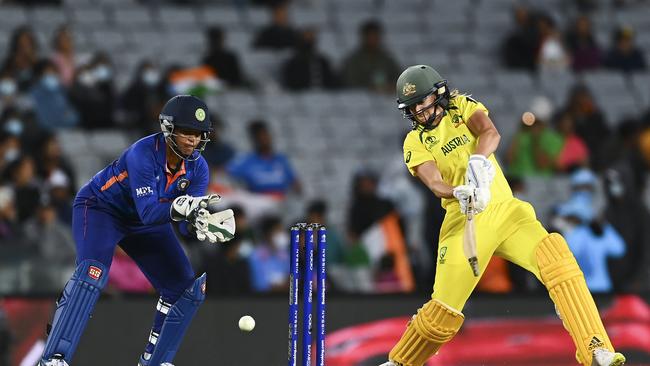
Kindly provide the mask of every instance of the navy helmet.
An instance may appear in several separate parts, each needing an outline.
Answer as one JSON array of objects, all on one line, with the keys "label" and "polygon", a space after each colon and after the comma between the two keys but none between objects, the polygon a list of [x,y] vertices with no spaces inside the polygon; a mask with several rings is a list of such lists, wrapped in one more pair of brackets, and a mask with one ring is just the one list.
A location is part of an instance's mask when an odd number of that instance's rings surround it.
[{"label": "navy helmet", "polygon": [[[159,121],[162,131],[167,142],[173,151],[181,158],[187,160],[195,160],[199,158],[200,154],[205,148],[206,144],[210,141],[209,136],[212,129],[212,124],[207,106],[202,100],[194,96],[188,95],[177,95],[170,99],[163,107],[159,116]],[[175,134],[174,131],[177,127],[201,132],[201,139],[195,150],[190,156],[186,156],[180,152],[174,138]]]}]

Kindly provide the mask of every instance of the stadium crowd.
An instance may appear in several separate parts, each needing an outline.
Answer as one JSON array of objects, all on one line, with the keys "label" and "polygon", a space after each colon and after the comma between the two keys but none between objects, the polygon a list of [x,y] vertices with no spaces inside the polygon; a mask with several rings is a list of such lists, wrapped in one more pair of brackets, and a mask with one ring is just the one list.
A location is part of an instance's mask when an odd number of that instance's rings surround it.
[{"label": "stadium crowd", "polygon": [[[74,269],[74,244],[70,231],[71,201],[78,187],[72,156],[65,156],[57,133],[72,129],[91,131],[121,130],[133,139],[158,130],[158,112],[166,100],[177,93],[189,92],[202,96],[235,89],[254,90],[260,88],[240,59],[248,57],[226,47],[227,29],[215,26],[205,30],[206,44],[201,64],[186,66],[159,63],[157,59],[140,59],[127,86],[118,88],[115,75],[131,72],[114,66],[117,55],[101,51],[81,55],[75,48],[74,29],[62,23],[47,45],[39,43],[30,24],[13,29],[0,72],[0,262],[14,264],[29,260],[32,281],[24,285],[18,280],[0,290],[17,293],[57,291],[69,274],[43,271],[43,267]],[[536,97],[528,110],[532,113],[500,148],[500,158],[516,195],[526,198],[529,177],[569,177],[568,200],[552,208],[548,224],[566,236],[594,292],[647,291],[650,233],[643,223],[648,221],[648,203],[642,199],[650,166],[650,111],[639,110],[618,123],[608,123],[603,112],[609,105],[598,103],[588,86],[576,83],[563,105],[556,106],[545,96]],[[233,241],[217,247],[188,241],[187,248],[198,271],[207,270],[212,277],[210,294],[287,291],[289,270],[287,224],[299,220],[328,223],[328,198],[305,197],[303,183],[292,163],[292,157],[275,147],[273,132],[264,119],[251,120],[247,127],[252,151],[238,151],[231,143],[218,110],[213,109],[214,133],[204,155],[214,172],[211,188],[229,198],[236,213],[237,235]],[[437,234],[444,213],[433,196],[408,177],[405,168],[387,179],[386,171],[355,171],[344,226],[330,227],[328,262],[333,290],[369,292],[401,292],[413,289],[396,272],[400,258],[394,253],[372,254],[364,244],[363,233],[392,214],[397,215],[406,242],[422,242],[428,250],[409,252],[416,285],[429,289],[435,271]],[[358,89],[380,94],[394,93],[394,81],[403,67],[384,42],[385,31],[379,19],[366,19],[358,26],[359,43],[337,65],[318,47],[318,28],[293,26],[287,12],[292,3],[276,2],[269,8],[271,23],[255,31],[252,48],[289,52],[277,76],[281,87],[288,91]],[[561,25],[550,14],[522,4],[514,7],[512,30],[501,39],[501,68],[526,71],[534,74],[569,70],[576,74],[601,69],[631,73],[647,71],[646,53],[635,44],[635,30],[623,24],[612,33],[610,44],[602,44],[594,36],[590,19],[595,1],[575,1],[581,11],[572,23]],[[520,270],[495,259],[478,289],[490,292],[535,291],[541,288]],[[115,253],[109,292],[150,292],[152,287],[122,251]],[[306,201],[304,212],[263,209],[259,207],[290,207],[296,197]],[[399,182],[405,182],[411,202],[395,194]],[[22,266],[7,267],[21,275]],[[616,1],[617,8],[629,6],[625,1]],[[395,111],[395,123],[405,123]]]}]

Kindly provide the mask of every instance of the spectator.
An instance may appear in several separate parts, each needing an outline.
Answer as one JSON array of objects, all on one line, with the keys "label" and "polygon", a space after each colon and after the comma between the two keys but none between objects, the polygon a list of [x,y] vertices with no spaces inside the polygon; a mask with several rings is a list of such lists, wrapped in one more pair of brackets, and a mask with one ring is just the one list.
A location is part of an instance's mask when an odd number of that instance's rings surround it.
[{"label": "spectator", "polygon": [[106,128],[114,127],[115,123],[113,115],[115,107],[115,96],[113,86],[113,69],[108,55],[104,53],[100,52],[95,54],[89,65],[81,68],[71,90],[71,98],[75,106],[79,110],[82,121],[82,127],[89,129]]},{"label": "spectator", "polygon": [[7,174],[6,168],[20,157],[21,151],[21,142],[17,135],[6,133],[0,133],[0,172]]},{"label": "spectator", "polygon": [[12,77],[16,81],[19,90],[24,91],[28,89],[32,80],[34,69],[38,60],[38,44],[31,28],[23,26],[13,30],[7,55],[1,70],[7,70]]},{"label": "spectator", "polygon": [[12,107],[4,110],[0,117],[0,125],[3,132],[20,138],[25,130],[26,124],[23,120],[24,116],[19,112],[17,108]]},{"label": "spectator", "polygon": [[575,125],[575,132],[586,144],[592,158],[590,162],[594,170],[601,170],[610,158],[609,146],[611,142],[609,129],[605,123],[603,115],[597,106],[593,97],[587,88],[582,85],[576,85],[571,92],[565,110],[574,121]]},{"label": "spectator", "polygon": [[59,28],[55,33],[52,43],[52,47],[54,52],[51,58],[54,63],[57,66],[61,81],[61,83],[68,89],[72,84],[75,72],[75,54],[73,38],[69,27],[64,25]]},{"label": "spectator", "polygon": [[[45,181],[51,178],[52,175],[57,173],[64,174],[66,181],[71,182],[76,178],[71,164],[63,155],[62,148],[58,139],[55,134],[50,134],[41,138],[38,144],[39,150],[35,152],[38,156],[37,166],[38,170],[38,174],[41,179]],[[72,185],[71,187],[71,191],[76,191]]]},{"label": "spectator", "polygon": [[72,222],[72,201],[73,197],[70,179],[68,177],[62,170],[58,169],[50,174],[45,182],[44,189],[50,201],[50,205],[56,210],[58,220],[69,227]]},{"label": "spectator", "polygon": [[255,49],[283,50],[294,47],[298,38],[296,30],[290,25],[288,10],[288,2],[282,2],[271,7],[271,23],[257,32],[253,45]]},{"label": "spectator", "polygon": [[394,205],[388,200],[380,197],[377,193],[378,178],[375,172],[367,170],[363,170],[356,173],[353,182],[352,202],[349,208],[347,217],[348,231],[353,240],[359,239],[363,233],[375,223],[390,213],[394,211]]},{"label": "spectator", "polygon": [[571,64],[574,71],[578,72],[596,69],[601,66],[601,51],[594,37],[590,20],[586,15],[579,15],[567,33],[566,38],[567,47],[571,55]]},{"label": "spectator", "polygon": [[593,292],[611,292],[613,288],[607,265],[607,257],[621,257],[625,252],[625,243],[613,226],[602,219],[598,218],[593,206],[593,196],[597,179],[593,173],[585,168],[574,173],[571,175],[572,195],[567,202],[560,205],[558,209],[558,215],[564,220],[563,233],[583,272],[589,289]]},{"label": "spectator", "polygon": [[120,98],[120,103],[121,109],[124,114],[124,121],[127,127],[134,127],[145,134],[156,132],[160,130],[155,122],[164,103],[168,99],[164,92],[162,87],[163,83],[161,71],[156,64],[148,60],[143,60],[138,66],[134,76],[128,88]]},{"label": "spectator", "polygon": [[400,281],[395,271],[395,259],[393,253],[385,253],[381,258],[379,262],[379,267],[374,274],[374,292],[379,293],[394,293],[403,292],[404,290]]},{"label": "spectator", "polygon": [[8,69],[0,69],[0,112],[4,112],[4,110],[14,107],[16,100],[18,96],[18,87],[15,79]]},{"label": "spectator", "polygon": [[27,244],[36,249],[41,258],[47,259],[48,263],[55,266],[71,265],[75,260],[75,247],[70,228],[58,219],[56,208],[48,202],[42,202],[38,207],[36,211],[36,215],[27,219],[23,226],[23,235]]},{"label": "spectator", "polygon": [[13,240],[20,234],[19,226],[17,224],[17,217],[15,203],[15,195],[13,190],[9,185],[0,186],[0,243],[14,244]]},{"label": "spectator", "polygon": [[557,157],[555,164],[557,170],[564,172],[571,171],[575,168],[581,166],[586,166],[589,161],[589,151],[585,143],[575,132],[575,123],[571,116],[567,113],[562,113],[557,120],[557,129],[563,139],[562,147]]},{"label": "spectator", "polygon": [[237,232],[234,238],[230,241],[218,246],[216,253],[212,253],[208,254],[203,257],[203,267],[210,277],[218,279],[210,288],[211,293],[232,295],[233,294],[243,294],[251,292],[251,269],[249,265],[248,253],[252,247],[252,241],[249,235],[250,229],[249,222],[244,211],[240,206],[232,207],[235,214],[235,220],[237,224]]},{"label": "spectator", "polygon": [[290,239],[283,226],[279,217],[271,216],[262,219],[260,224],[261,230],[261,239],[257,244],[252,253],[249,259],[253,289],[257,292],[268,292],[272,291],[281,292],[288,290],[289,280],[289,243]]},{"label": "spectator", "polygon": [[36,80],[30,91],[31,97],[33,101],[36,120],[40,128],[49,131],[61,128],[77,126],[79,122],[79,116],[77,112],[69,101],[65,90],[61,84],[56,67],[50,60],[42,60],[36,65],[35,70]]},{"label": "spectator", "polygon": [[503,63],[507,68],[534,71],[536,66],[535,58],[538,35],[534,18],[529,9],[523,6],[519,5],[514,7],[513,16],[514,14],[515,28],[506,37],[502,44],[501,50]]},{"label": "spectator", "polygon": [[622,236],[627,246],[627,251],[625,257],[610,260],[610,270],[615,290],[628,291],[642,290],[647,284],[644,278],[641,278],[641,269],[648,267],[644,264],[647,248],[650,248],[650,228],[646,225],[640,225],[639,223],[649,222],[650,216],[646,207],[640,198],[645,187],[646,175],[646,168],[639,150],[640,125],[634,120],[624,122],[619,125],[618,136],[622,144],[620,156],[608,167],[604,174],[604,185],[607,201],[606,218]]},{"label": "spectator", "polygon": [[222,137],[225,127],[223,123],[216,114],[211,114],[213,121],[213,128],[210,134],[210,143],[207,144],[205,149],[202,154],[210,166],[210,169],[216,172],[220,172],[225,169],[228,163],[232,160],[235,155],[235,150],[230,143],[226,142]]},{"label": "spectator", "polygon": [[15,195],[15,204],[17,211],[17,219],[20,224],[24,223],[27,219],[31,217],[35,214],[40,203],[40,193],[35,171],[35,164],[33,159],[28,156],[22,156],[12,163],[7,169]]},{"label": "spectator", "polygon": [[303,30],[300,34],[300,40],[295,48],[294,53],[282,66],[282,78],[284,87],[291,90],[296,91],[313,88],[332,89],[336,87],[338,82],[328,59],[318,51],[316,31],[308,28]]},{"label": "spectator", "polygon": [[539,33],[539,47],[536,62],[540,71],[562,71],[567,69],[570,62],[570,58],[565,48],[560,32],[557,30],[555,22],[549,15],[544,14],[537,17],[537,26]]},{"label": "spectator", "polygon": [[327,203],[323,200],[315,200],[308,203],[307,210],[306,222],[311,223],[318,223],[324,225],[327,229],[327,266],[335,266],[343,263],[345,252],[347,246],[343,238],[336,228],[331,226],[327,218]]},{"label": "spectator", "polygon": [[634,32],[631,28],[625,27],[621,27],[614,32],[613,39],[613,46],[608,52],[605,58],[605,66],[611,69],[627,72],[637,71],[646,69],[646,61],[642,52],[634,43]]},{"label": "spectator", "polygon": [[260,119],[249,123],[249,137],[254,148],[254,151],[234,159],[228,166],[227,171],[231,176],[245,185],[250,192],[272,195],[283,199],[291,190],[301,192],[300,184],[287,156],[274,151],[272,137],[266,123]]},{"label": "spectator", "polygon": [[238,57],[234,52],[225,47],[225,34],[221,27],[213,26],[207,30],[206,35],[208,46],[207,54],[203,57],[203,64],[212,68],[216,74],[218,78],[224,81],[229,85],[235,87],[240,87],[244,85],[244,81]]},{"label": "spectator", "polygon": [[372,90],[385,92],[394,91],[395,82],[399,73],[399,66],[390,53],[384,47],[382,43],[382,26],[378,21],[370,20],[362,24],[359,30],[360,43],[357,49],[353,50],[343,61],[342,74],[343,83],[348,87],[355,88],[364,88]]},{"label": "spectator", "polygon": [[553,108],[550,101],[544,97],[537,97],[533,101],[530,111],[534,117],[528,116],[533,120],[523,120],[518,131],[513,138],[507,153],[508,173],[511,177],[523,178],[529,176],[550,176],[554,171],[555,167],[555,163],[562,148],[562,137],[549,127],[547,123],[551,117]]}]

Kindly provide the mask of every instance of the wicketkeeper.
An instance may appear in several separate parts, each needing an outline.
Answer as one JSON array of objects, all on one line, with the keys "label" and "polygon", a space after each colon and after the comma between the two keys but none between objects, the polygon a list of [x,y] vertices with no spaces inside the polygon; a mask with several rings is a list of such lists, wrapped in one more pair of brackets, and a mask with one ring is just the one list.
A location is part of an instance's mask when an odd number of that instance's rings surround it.
[{"label": "wicketkeeper", "polygon": [[398,79],[396,87],[398,107],[412,123],[413,130],[406,136],[404,143],[404,160],[410,172],[417,177],[437,196],[441,198],[446,214],[440,232],[438,247],[438,263],[432,297],[412,318],[400,340],[390,352],[389,361],[381,366],[421,366],[458,332],[464,320],[461,310],[480,278],[474,276],[463,251],[463,235],[468,202],[473,202],[476,238],[478,243],[478,260],[481,275],[492,255],[500,256],[530,271],[546,286],[566,329],[572,337],[577,350],[576,357],[581,365],[616,366],[625,364],[625,356],[614,351],[582,273],[564,238],[556,233],[549,234],[536,218],[533,207],[529,203],[515,199],[494,155],[500,141],[500,137],[484,105],[470,97],[449,89],[446,81],[431,66],[417,65],[406,69]]},{"label": "wicketkeeper", "polygon": [[73,233],[77,250],[77,268],[58,299],[51,327],[41,362],[41,366],[62,366],[70,363],[94,306],[106,284],[115,246],[119,245],[137,264],[160,295],[148,343],[139,361],[139,366],[156,366],[172,362],[192,317],[205,298],[206,284],[206,273],[197,278],[172,228],[172,221],[180,222],[179,232],[212,243],[229,241],[235,234],[235,223],[232,210],[216,211],[215,206],[220,199],[220,195],[205,195],[209,179],[208,165],[201,154],[209,140],[211,122],[206,104],[198,98],[182,94],[169,100],[162,109],[159,119],[162,132],[142,138],[125,150],[120,157],[98,173],[78,192],[74,201],[73,218]]}]

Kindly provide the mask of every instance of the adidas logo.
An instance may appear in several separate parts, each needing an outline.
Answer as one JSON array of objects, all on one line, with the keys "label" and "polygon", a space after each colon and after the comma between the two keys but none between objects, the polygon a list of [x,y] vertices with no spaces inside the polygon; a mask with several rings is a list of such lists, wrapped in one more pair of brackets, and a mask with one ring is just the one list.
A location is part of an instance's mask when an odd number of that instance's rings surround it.
[{"label": "adidas logo", "polygon": [[593,336],[590,342],[588,347],[589,351],[592,351],[597,348],[601,348],[604,347],[604,343],[598,338],[595,336]]}]

